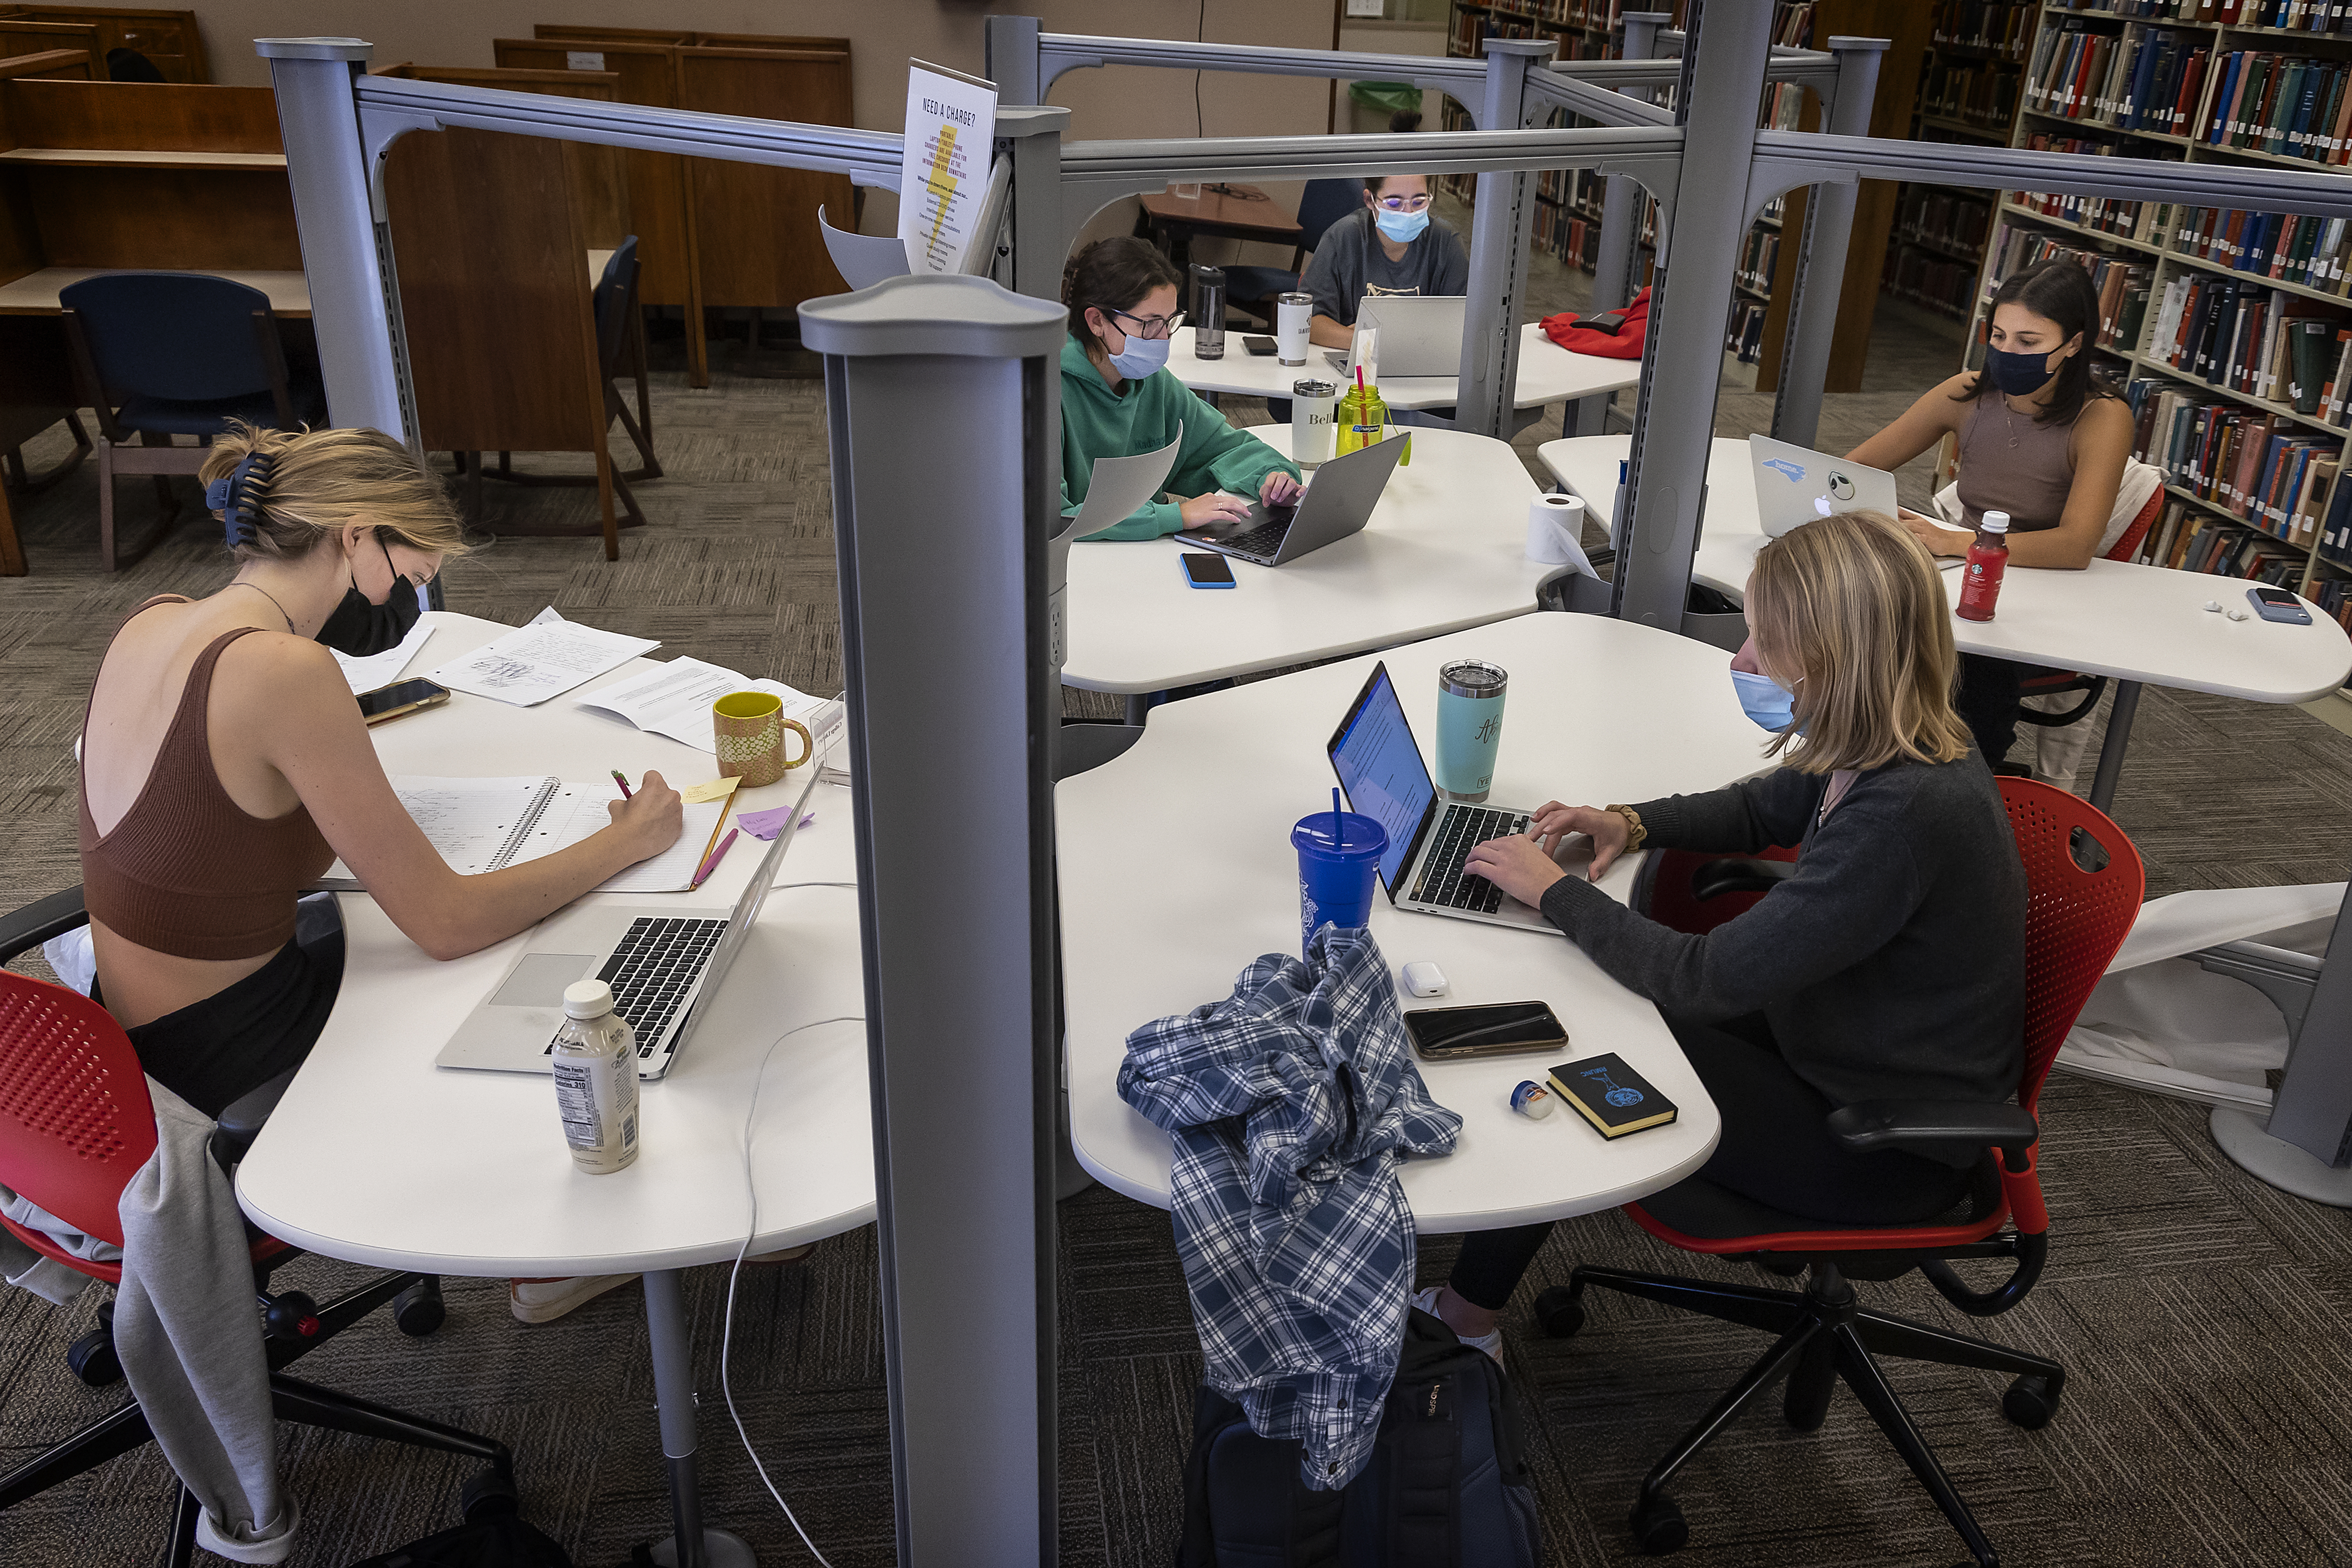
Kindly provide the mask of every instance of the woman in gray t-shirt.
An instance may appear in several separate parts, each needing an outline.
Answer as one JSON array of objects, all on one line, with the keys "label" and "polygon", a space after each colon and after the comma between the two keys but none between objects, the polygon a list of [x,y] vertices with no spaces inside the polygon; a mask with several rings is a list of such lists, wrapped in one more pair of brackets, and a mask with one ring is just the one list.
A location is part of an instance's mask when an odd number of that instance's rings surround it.
[{"label": "woman in gray t-shirt", "polygon": [[1467,293],[1467,252],[1457,231],[1432,216],[1429,180],[1422,174],[1395,174],[1367,179],[1363,209],[1333,225],[1318,243],[1303,275],[1302,289],[1314,298],[1309,341],[1324,348],[1351,347],[1359,302],[1368,295],[1459,296]]}]

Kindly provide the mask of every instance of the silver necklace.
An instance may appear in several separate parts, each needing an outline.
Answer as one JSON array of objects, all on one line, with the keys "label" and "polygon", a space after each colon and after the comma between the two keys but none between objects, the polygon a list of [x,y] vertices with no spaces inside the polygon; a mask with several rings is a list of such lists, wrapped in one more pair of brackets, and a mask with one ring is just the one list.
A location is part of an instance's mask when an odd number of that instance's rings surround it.
[{"label": "silver necklace", "polygon": [[275,596],[258,585],[250,582],[237,581],[232,583],[229,586],[242,586],[263,594],[279,611],[286,623],[288,633],[292,636],[294,630],[293,624],[290,616]]},{"label": "silver necklace", "polygon": [[2002,405],[2008,431],[2008,447],[2011,449],[2015,449],[2019,444],[2014,424],[2013,412],[2008,402],[2007,395],[2003,395]]}]

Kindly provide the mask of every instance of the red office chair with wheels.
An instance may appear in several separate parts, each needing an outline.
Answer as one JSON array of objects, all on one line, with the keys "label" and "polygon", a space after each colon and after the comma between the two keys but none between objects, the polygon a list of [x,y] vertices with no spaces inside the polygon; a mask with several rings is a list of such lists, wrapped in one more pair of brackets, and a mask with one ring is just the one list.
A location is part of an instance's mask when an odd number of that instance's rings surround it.
[{"label": "red office chair with wheels", "polygon": [[[1929,1225],[1831,1230],[1693,1178],[1624,1210],[1658,1239],[1688,1252],[1750,1258],[1777,1274],[1811,1273],[1803,1292],[1580,1265],[1568,1286],[1541,1292],[1535,1311],[1548,1334],[1572,1335],[1584,1322],[1583,1292],[1594,1286],[1646,1298],[1779,1335],[1772,1346],[1648,1474],[1630,1519],[1633,1536],[1644,1554],[1670,1552],[1686,1543],[1688,1526],[1664,1489],[1675,1475],[1761,1393],[1786,1375],[1785,1416],[1800,1431],[1821,1426],[1839,1380],[1853,1391],[1985,1568],[1998,1563],[1992,1547],[1874,1362],[1882,1354],[2012,1373],[2001,1409],[2015,1425],[2038,1429],[2055,1413],[2066,1374],[2058,1363],[1860,1307],[1849,1280],[1888,1280],[1917,1268],[1952,1305],[1975,1317],[1997,1316],[2024,1299],[2044,1266],[2049,1226],[2034,1158],[2037,1096],[2065,1034],[2135,921],[2145,888],[2137,850],[2106,816],[2069,794],[2032,780],[1999,780],[2027,874],[2025,1061],[2015,1106],[1942,1101],[1856,1103],[1832,1112],[1829,1123],[1841,1142],[1857,1152],[1967,1145],[1987,1149],[1965,1212]],[[1656,886],[1689,884],[1703,901],[1768,892],[1793,868],[1781,862],[1711,859],[1677,851],[1660,855]],[[1972,1290],[1950,1267],[1958,1258],[2009,1258],[2011,1275],[1991,1290]],[[1674,918],[1673,900],[1653,899],[1654,916]]]},{"label": "red office chair with wheels", "polygon": [[[153,1107],[135,1049],[111,1015],[77,991],[0,970],[0,1183],[88,1235],[120,1245],[119,1196],[158,1146]],[[301,1254],[281,1240],[256,1234],[251,1255],[276,1415],[292,1421],[475,1457],[493,1468],[478,1484],[488,1490],[511,1492],[512,1456],[499,1442],[298,1380],[282,1370],[383,1303],[394,1302],[396,1325],[408,1335],[430,1334],[444,1319],[437,1281],[427,1276],[387,1273],[323,1306],[299,1291],[268,1292],[269,1271]],[[135,1398],[0,1479],[0,1510],[149,1441],[151,1431]],[[78,887],[0,920],[0,963],[87,921]],[[223,1111],[215,1155],[231,1159],[250,1143],[282,1081]],[[110,1306],[101,1310],[101,1327],[73,1347],[69,1359],[85,1384],[101,1387],[122,1375],[110,1342]],[[119,1285],[121,1266],[74,1258],[47,1236],[0,1216],[0,1225],[37,1253],[90,1278]],[[199,1506],[181,1488],[166,1561],[170,1568],[185,1568],[193,1552]]]}]

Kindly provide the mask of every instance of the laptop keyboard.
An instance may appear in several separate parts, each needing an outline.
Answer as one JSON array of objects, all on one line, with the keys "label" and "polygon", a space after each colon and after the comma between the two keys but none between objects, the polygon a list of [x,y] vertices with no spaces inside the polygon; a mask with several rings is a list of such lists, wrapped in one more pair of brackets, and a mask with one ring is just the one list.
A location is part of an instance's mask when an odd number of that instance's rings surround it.
[{"label": "laptop keyboard", "polygon": [[1422,860],[1422,871],[1409,901],[1479,913],[1496,913],[1506,895],[1486,878],[1464,872],[1463,864],[1471,849],[1486,840],[1525,832],[1530,821],[1526,815],[1461,805],[1449,805],[1438,826],[1433,845]]},{"label": "laptop keyboard", "polygon": [[728,926],[726,918],[706,919],[645,917],[633,921],[597,977],[606,982],[614,994],[615,1009],[635,1029],[640,1058],[650,1058]]},{"label": "laptop keyboard", "polygon": [[1223,548],[1253,555],[1271,556],[1279,546],[1290,525],[1291,519],[1286,516],[1218,541]]}]

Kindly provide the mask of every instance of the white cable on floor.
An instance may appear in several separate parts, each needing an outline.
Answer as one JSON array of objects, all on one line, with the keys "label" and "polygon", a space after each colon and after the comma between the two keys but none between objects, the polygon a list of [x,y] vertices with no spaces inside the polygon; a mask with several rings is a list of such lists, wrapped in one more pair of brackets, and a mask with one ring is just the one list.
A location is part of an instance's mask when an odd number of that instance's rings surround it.
[{"label": "white cable on floor", "polygon": [[[775,1049],[793,1035],[825,1025],[864,1021],[863,1016],[841,1016],[800,1025],[774,1037],[761,1058],[744,1120],[742,1136],[744,1173],[751,1214],[745,1238],[730,1272],[722,1330],[721,1378],[723,1397],[740,1439],[760,1479],[821,1568],[830,1568],[769,1475],[751,1445],[732,1395],[730,1375],[732,1323],[740,1270],[756,1233],[757,1198],[752,1160],[751,1131],[765,1072]],[[781,885],[855,887],[855,883],[807,883]]]}]

